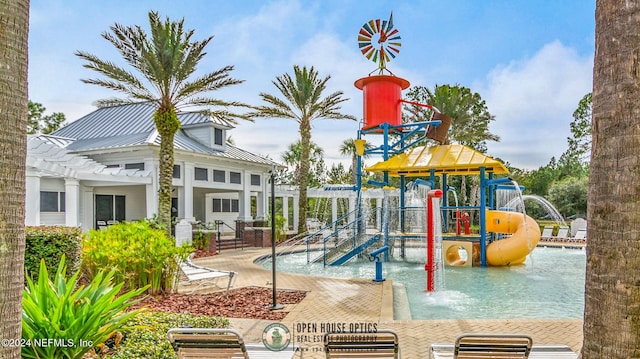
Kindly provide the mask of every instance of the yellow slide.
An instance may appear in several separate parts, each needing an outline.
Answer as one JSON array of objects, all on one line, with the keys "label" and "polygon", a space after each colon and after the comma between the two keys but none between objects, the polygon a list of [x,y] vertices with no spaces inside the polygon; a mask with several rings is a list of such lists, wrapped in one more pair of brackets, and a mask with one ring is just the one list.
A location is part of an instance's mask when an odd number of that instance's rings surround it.
[{"label": "yellow slide", "polygon": [[523,263],[526,259],[526,256],[535,248],[541,237],[541,233],[538,224],[530,217],[518,212],[498,211],[488,210],[486,215],[487,221],[486,228],[488,232],[508,234],[512,234],[512,236],[501,240],[494,241],[487,246],[486,253],[487,264],[493,266],[505,266]]}]

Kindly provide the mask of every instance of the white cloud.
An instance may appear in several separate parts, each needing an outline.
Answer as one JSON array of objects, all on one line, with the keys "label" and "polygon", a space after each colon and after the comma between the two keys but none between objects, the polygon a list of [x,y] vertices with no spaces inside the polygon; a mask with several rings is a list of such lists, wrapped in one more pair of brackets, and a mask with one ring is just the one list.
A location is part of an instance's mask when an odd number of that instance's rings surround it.
[{"label": "white cloud", "polygon": [[593,56],[579,56],[576,51],[563,45],[558,40],[544,46],[531,58],[513,62],[505,66],[498,66],[487,75],[486,83],[475,86],[487,103],[490,112],[495,115],[496,121],[490,125],[490,130],[501,137],[501,143],[489,143],[489,153],[522,168],[535,168],[547,164],[552,156],[559,157],[567,147],[567,139],[570,135],[569,124],[580,99],[592,89]]}]

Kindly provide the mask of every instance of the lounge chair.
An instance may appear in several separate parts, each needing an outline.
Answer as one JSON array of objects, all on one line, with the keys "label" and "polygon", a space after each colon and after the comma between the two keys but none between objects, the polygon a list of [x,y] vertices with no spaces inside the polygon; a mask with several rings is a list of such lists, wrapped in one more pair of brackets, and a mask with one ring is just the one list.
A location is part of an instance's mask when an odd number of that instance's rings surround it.
[{"label": "lounge chair", "polygon": [[472,359],[487,358],[514,359],[518,358],[527,359],[574,359],[578,356],[567,345],[534,345],[531,336],[520,334],[462,334],[457,337],[454,344],[432,344],[429,358],[436,359]]},{"label": "lounge chair", "polygon": [[332,332],[324,334],[324,350],[327,358],[400,358],[400,353],[398,337],[394,331],[390,330],[380,330],[370,333],[350,332]]},{"label": "lounge chair", "polygon": [[587,230],[585,229],[579,229],[573,239],[576,242],[586,242],[587,236]]},{"label": "lounge chair", "polygon": [[267,349],[263,344],[246,344],[241,334],[237,331],[233,329],[207,328],[172,328],[167,333],[167,337],[176,352],[178,359],[238,358],[251,359],[291,359],[295,353],[295,348],[288,348],[281,351],[274,351]]},{"label": "lounge chair", "polygon": [[551,238],[552,237],[553,229],[554,229],[553,226],[544,226],[543,230],[541,234],[541,239],[543,240],[547,240]]},{"label": "lounge chair", "polygon": [[229,271],[217,270],[197,265],[192,262],[192,254],[184,261],[179,261],[178,263],[182,271],[185,275],[189,283],[198,284],[188,293],[191,294],[204,285],[209,284],[213,284],[221,288],[225,286],[219,286],[216,282],[222,278],[228,278],[226,285],[226,295],[232,286],[237,276],[237,272]]},{"label": "lounge chair", "polygon": [[558,231],[558,233],[555,237],[555,241],[559,241],[560,242],[568,240],[569,227],[565,226],[561,226]]}]

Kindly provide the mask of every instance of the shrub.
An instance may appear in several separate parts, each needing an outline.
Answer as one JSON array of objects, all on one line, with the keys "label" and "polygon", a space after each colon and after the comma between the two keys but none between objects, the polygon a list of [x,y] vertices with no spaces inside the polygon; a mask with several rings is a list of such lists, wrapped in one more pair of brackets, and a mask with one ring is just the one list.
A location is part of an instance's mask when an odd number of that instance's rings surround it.
[{"label": "shrub", "polygon": [[124,289],[130,289],[139,288],[150,285],[149,290],[151,294],[170,291],[178,273],[176,259],[184,260],[193,249],[188,246],[176,247],[174,238],[167,235],[165,231],[154,228],[146,221],[115,224],[103,230],[92,230],[85,235],[83,242],[83,268],[86,274],[91,278],[102,268],[115,269],[114,280],[124,283]]},{"label": "shrub", "polygon": [[120,294],[122,284],[112,285],[112,280],[115,272],[111,271],[107,274],[103,271],[98,272],[93,280],[87,286],[78,286],[79,270],[67,280],[66,275],[65,257],[63,255],[53,280],[49,279],[49,274],[43,259],[40,263],[39,278],[37,283],[28,278],[27,288],[23,291],[22,338],[25,344],[22,348],[22,358],[56,359],[60,358],[79,359],[94,346],[104,342],[131,317],[137,314],[140,310],[125,313],[124,310],[134,303],[131,299],[147,289],[145,288]]},{"label": "shrub", "polygon": [[34,282],[38,282],[38,277],[40,261],[44,259],[51,280],[54,275],[62,257],[66,257],[69,273],[73,273],[79,269],[81,258],[81,230],[76,227],[60,227],[50,226],[48,227],[25,227],[25,260],[24,264],[25,268],[26,276],[30,276]]},{"label": "shrub", "polygon": [[120,345],[115,347],[115,353],[108,358],[113,359],[145,359],[149,358],[164,359],[175,359],[176,355],[165,335],[170,328],[185,327],[228,328],[230,324],[227,318],[203,316],[195,316],[184,313],[147,312],[138,314],[129,320],[126,324],[127,329],[122,332],[123,336]]}]

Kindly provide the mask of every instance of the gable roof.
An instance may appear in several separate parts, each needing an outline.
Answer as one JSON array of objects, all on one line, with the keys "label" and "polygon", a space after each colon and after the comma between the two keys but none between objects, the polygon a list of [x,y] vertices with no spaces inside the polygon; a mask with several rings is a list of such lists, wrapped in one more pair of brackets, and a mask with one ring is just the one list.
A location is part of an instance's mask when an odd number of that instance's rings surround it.
[{"label": "gable roof", "polygon": [[[65,138],[65,141],[58,139],[60,146],[74,152],[148,145],[160,146],[160,138],[153,121],[153,115],[156,110],[157,105],[150,103],[132,104],[101,108],[55,131],[50,135]],[[176,133],[174,140],[174,148],[181,150],[210,155],[232,160],[244,161],[273,166],[282,166],[269,159],[228,144],[221,150],[209,147],[188,136],[182,129]],[[185,112],[177,114],[182,127],[187,127],[212,124],[217,127],[229,129],[233,127],[228,122],[213,118],[198,112]]]},{"label": "gable roof", "polygon": [[442,174],[467,175],[480,173],[480,168],[484,168],[487,172],[491,172],[497,174],[508,174],[509,172],[503,163],[489,156],[483,154],[469,147],[457,144],[450,145],[426,146],[415,147],[406,152],[394,156],[385,161],[379,162],[365,169],[374,172],[381,172],[388,171],[390,175],[397,176],[403,175],[411,177],[426,176],[433,170],[436,175]]}]

